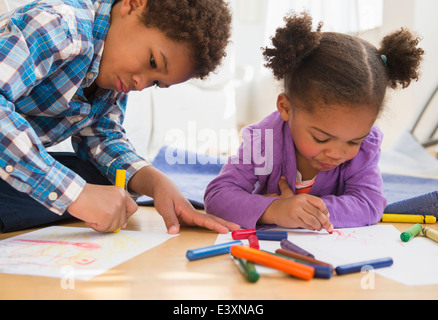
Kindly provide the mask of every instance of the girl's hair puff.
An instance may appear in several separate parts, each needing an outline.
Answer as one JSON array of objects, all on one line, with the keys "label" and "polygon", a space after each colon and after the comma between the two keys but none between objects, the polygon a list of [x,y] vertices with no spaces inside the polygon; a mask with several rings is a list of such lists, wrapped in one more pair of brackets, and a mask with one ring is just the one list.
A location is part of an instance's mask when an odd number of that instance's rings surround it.
[{"label": "girl's hair puff", "polygon": [[309,112],[314,112],[315,108],[337,103],[349,105],[353,107],[362,106],[373,108],[377,115],[381,112],[387,88],[395,88],[400,84],[404,89],[414,80],[418,80],[419,75],[418,71],[424,50],[417,48],[420,39],[414,37],[408,30],[403,29],[384,38],[380,51],[368,42],[355,36],[331,32],[321,32],[322,24],[313,32],[311,15],[304,13],[300,15],[293,14],[285,18],[286,26],[278,29],[272,40],[274,48],[264,48],[264,55],[267,62],[266,66],[272,69],[275,77],[280,80],[284,79],[286,92],[295,107],[304,108]]},{"label": "girl's hair puff", "polygon": [[419,37],[415,37],[409,30],[404,28],[387,36],[382,41],[379,53],[387,57],[387,61],[389,86],[394,89],[400,85],[402,88],[406,88],[410,85],[412,80],[418,81],[419,77],[419,73],[418,70],[424,54],[425,53],[423,49],[417,47],[421,39]]},{"label": "girl's hair puff", "polygon": [[155,28],[161,31],[170,39],[174,41],[188,44],[193,53],[192,60],[194,67],[194,78],[204,79],[219,66],[226,55],[226,50],[231,34],[231,25],[232,19],[230,10],[227,3],[223,0],[148,0],[147,7],[140,18],[146,27]]}]

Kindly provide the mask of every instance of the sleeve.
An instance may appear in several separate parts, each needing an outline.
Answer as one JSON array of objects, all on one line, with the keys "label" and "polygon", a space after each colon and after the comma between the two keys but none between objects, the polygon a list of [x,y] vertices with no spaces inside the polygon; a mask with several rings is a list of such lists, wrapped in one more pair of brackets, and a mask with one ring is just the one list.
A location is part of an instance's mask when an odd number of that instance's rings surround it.
[{"label": "sleeve", "polygon": [[36,86],[38,86],[47,75],[56,71],[68,57],[76,54],[81,49],[60,25],[58,18],[46,12],[39,12],[34,16],[28,16],[24,14],[1,22],[0,27],[0,86],[0,151],[2,155],[0,161],[0,174],[3,179],[17,190],[26,193],[55,213],[60,215],[64,213],[69,205],[76,200],[85,185],[85,181],[52,158],[46,151],[32,127],[15,109],[14,101],[27,94]]},{"label": "sleeve", "polygon": [[[137,154],[134,147],[130,142],[122,125],[125,114],[126,99],[126,95],[123,95],[113,104],[106,108],[106,113],[99,116],[99,119],[89,127],[81,131],[79,135],[72,137],[72,144],[78,156],[84,159],[92,161],[102,174],[109,178],[113,182],[115,182],[117,169],[122,169],[127,171],[126,180],[126,189],[130,179],[142,168],[151,164]],[[137,194],[132,195],[137,197]]]},{"label": "sleeve", "polygon": [[377,127],[374,127],[371,134],[363,143],[358,155],[351,161],[347,164],[343,174],[344,186],[341,196],[333,196],[333,195],[322,197],[331,215],[330,219],[335,228],[348,228],[368,226],[377,224],[382,218],[387,202],[383,192],[383,181],[378,165],[381,152],[380,148],[383,139],[383,135]]},{"label": "sleeve", "polygon": [[219,176],[208,185],[204,196],[206,212],[224,219],[238,224],[244,228],[255,228],[258,221],[267,209],[276,199],[267,197],[253,193],[262,176],[257,175],[257,169],[259,169],[258,160],[254,155],[259,152],[251,152],[254,141],[260,138],[252,129],[248,129],[243,132],[243,142],[239,150],[238,155],[231,157],[228,162],[223,168]]}]

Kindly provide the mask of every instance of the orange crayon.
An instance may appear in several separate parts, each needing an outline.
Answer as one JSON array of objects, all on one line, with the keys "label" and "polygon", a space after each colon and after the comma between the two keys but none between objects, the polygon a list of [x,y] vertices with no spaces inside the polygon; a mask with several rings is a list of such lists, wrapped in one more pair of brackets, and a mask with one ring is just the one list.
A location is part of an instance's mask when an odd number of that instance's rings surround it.
[{"label": "orange crayon", "polygon": [[301,279],[308,280],[313,279],[315,270],[313,267],[292,261],[281,257],[248,247],[238,245],[231,248],[231,254],[237,258],[239,258],[284,272]]}]

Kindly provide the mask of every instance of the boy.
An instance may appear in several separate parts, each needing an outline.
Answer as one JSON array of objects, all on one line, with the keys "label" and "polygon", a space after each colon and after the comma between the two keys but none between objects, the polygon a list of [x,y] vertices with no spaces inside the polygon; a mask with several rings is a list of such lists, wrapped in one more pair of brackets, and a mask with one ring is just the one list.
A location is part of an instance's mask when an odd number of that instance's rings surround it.
[{"label": "boy", "polygon": [[[222,233],[238,226],[196,212],[169,179],[136,154],[122,127],[128,92],[154,86],[169,87],[194,77],[203,79],[221,63],[230,34],[231,17],[227,6],[223,0],[45,0],[35,2],[0,17],[0,167],[0,217],[2,233],[53,222],[71,216],[79,219],[98,232],[109,232],[125,227],[129,218],[137,209],[137,205],[123,189],[112,186],[117,169],[127,170],[127,189],[136,194],[144,194],[154,198],[157,211],[162,215],[169,233],[179,233],[179,225],[199,225]],[[76,156],[47,153],[45,148],[61,142],[71,136]]]}]

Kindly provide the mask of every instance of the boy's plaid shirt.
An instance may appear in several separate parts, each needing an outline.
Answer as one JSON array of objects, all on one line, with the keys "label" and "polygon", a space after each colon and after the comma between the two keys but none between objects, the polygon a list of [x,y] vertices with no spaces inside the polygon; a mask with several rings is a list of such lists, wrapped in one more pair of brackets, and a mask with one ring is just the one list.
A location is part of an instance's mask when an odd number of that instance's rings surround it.
[{"label": "boy's plaid shirt", "polygon": [[148,165],[145,160],[137,156],[121,125],[124,118],[127,96],[110,90],[98,90],[91,103],[84,98],[83,89],[91,85],[97,76],[105,38],[109,28],[110,12],[113,0],[45,0],[34,2],[16,11],[0,16],[0,176],[17,190],[26,193],[57,214],[63,214],[69,205],[77,199],[85,184],[83,179],[53,159],[45,149],[62,141],[71,136],[74,148],[78,156],[92,161],[106,177],[114,182],[117,169],[127,169],[127,181],[141,168]]}]

